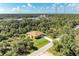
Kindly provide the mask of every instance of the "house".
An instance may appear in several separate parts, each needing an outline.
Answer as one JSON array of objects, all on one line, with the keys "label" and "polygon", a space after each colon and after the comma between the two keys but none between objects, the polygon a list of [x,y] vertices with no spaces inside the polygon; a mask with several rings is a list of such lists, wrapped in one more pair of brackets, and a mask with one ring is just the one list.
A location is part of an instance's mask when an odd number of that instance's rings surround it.
[{"label": "house", "polygon": [[31,38],[36,39],[41,37],[44,36],[44,33],[43,33],[39,31],[30,31],[32,32],[27,32],[27,35]]}]

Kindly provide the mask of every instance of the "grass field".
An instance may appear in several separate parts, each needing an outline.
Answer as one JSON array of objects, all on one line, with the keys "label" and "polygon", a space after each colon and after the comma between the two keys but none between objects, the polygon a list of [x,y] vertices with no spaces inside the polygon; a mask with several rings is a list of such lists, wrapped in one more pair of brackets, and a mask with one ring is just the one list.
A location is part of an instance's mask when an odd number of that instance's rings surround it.
[{"label": "grass field", "polygon": [[34,45],[39,48],[40,48],[47,44],[48,42],[49,41],[43,38],[39,38],[41,39],[35,39],[34,41]]}]

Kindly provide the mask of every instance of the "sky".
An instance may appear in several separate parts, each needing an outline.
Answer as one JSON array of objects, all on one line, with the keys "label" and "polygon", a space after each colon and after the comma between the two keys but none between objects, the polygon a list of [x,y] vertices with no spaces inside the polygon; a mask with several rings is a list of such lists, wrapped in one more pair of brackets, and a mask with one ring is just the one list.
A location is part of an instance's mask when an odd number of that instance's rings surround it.
[{"label": "sky", "polygon": [[45,13],[50,14],[54,14],[59,13],[60,14],[65,13],[69,14],[67,13],[71,14],[72,13],[79,14],[79,3],[0,3],[0,14],[34,14],[32,13],[36,14],[40,13],[44,13],[47,14]]}]

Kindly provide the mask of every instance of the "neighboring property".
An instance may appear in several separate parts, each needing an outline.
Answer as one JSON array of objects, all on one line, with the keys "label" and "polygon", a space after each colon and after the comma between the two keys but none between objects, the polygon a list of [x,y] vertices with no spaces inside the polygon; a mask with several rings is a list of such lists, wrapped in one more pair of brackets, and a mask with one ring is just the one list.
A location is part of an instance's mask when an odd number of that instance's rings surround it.
[{"label": "neighboring property", "polygon": [[30,31],[32,32],[27,32],[27,34],[29,37],[34,39],[39,38],[45,35],[45,34],[39,31]]}]

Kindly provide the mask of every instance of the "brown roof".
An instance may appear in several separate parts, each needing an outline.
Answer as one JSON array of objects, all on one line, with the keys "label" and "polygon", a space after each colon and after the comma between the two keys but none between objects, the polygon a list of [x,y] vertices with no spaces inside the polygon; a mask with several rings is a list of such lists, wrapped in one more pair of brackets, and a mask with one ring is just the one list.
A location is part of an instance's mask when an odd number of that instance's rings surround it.
[{"label": "brown roof", "polygon": [[27,34],[33,36],[38,36],[43,35],[45,34],[39,31],[30,31],[32,32],[27,32]]}]

